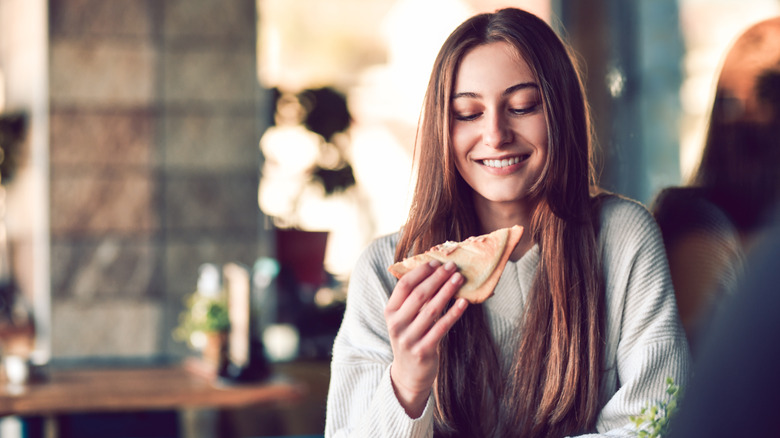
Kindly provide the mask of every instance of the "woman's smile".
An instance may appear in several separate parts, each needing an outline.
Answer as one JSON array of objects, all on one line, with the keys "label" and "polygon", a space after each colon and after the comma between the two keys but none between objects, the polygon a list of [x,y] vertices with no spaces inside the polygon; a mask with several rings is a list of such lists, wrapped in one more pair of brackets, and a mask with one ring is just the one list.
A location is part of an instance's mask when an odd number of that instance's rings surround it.
[{"label": "woman's smile", "polygon": [[507,158],[487,159],[478,160],[478,162],[489,168],[499,170],[506,171],[510,173],[520,168],[522,164],[526,161],[529,156],[527,153],[522,155]]}]

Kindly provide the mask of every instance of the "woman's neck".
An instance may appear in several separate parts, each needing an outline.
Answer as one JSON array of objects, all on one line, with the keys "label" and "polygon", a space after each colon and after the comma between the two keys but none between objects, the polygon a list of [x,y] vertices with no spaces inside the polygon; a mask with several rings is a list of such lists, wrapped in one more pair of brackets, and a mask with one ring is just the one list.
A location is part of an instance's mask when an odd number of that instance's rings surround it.
[{"label": "woman's neck", "polygon": [[511,260],[516,261],[520,259],[534,244],[530,231],[530,226],[533,209],[525,204],[520,202],[502,203],[493,202],[477,196],[474,203],[481,228],[480,233],[486,234],[501,228],[507,228],[518,224],[524,228],[524,232],[519,243],[510,257]]}]

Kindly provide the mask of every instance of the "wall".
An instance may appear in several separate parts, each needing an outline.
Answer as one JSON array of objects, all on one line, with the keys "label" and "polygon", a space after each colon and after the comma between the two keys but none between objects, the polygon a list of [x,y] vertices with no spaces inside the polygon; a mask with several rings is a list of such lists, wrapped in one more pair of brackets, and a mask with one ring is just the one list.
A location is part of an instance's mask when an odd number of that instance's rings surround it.
[{"label": "wall", "polygon": [[255,30],[255,0],[59,0],[50,2],[50,164],[52,351],[54,358],[153,358],[186,353],[185,348],[170,337],[185,295],[193,291],[200,263],[236,261],[251,265],[264,250],[263,223],[257,204],[259,154],[258,141],[263,128],[258,103],[262,96],[256,79]]}]

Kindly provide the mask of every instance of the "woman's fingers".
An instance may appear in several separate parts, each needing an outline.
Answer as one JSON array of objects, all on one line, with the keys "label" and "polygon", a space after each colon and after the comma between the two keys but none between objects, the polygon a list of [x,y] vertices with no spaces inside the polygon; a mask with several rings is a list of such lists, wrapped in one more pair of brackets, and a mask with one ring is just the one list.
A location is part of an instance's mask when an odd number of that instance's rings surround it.
[{"label": "woman's fingers", "polygon": [[456,265],[451,261],[440,266],[431,274],[420,282],[418,286],[412,291],[401,306],[401,311],[409,311],[415,314],[419,312],[422,307],[439,291],[456,271]]},{"label": "woman's fingers", "polygon": [[410,337],[416,339],[422,338],[429,330],[441,317],[448,304],[462,284],[464,280],[463,276],[459,273],[455,271],[430,299],[417,311],[414,319],[411,323],[408,332]]},{"label": "woman's fingers", "polygon": [[436,322],[427,332],[421,340],[419,345],[423,348],[432,348],[437,345],[446,334],[459,319],[463,314],[468,306],[468,302],[463,298],[459,298],[451,308],[443,315]]},{"label": "woman's fingers", "polygon": [[464,281],[462,274],[458,273],[455,265],[451,262],[442,266],[434,263],[419,267],[404,276],[398,283],[391,296],[385,309],[385,316],[394,357],[390,375],[402,406],[409,407],[410,400],[422,402],[426,399],[437,373],[438,367],[438,345],[444,335],[465,311],[465,300],[460,300],[448,310],[444,310]]},{"label": "woman's fingers", "polygon": [[438,293],[457,269],[454,263],[448,262],[438,268],[425,278],[409,293],[399,309],[395,313],[396,323],[405,326],[412,324],[412,322],[422,317],[425,319],[426,314],[420,314],[431,298]]},{"label": "woman's fingers", "polygon": [[434,260],[426,264],[421,265],[404,275],[398,282],[386,306],[386,312],[395,312],[403,305],[407,298],[416,287],[424,280],[430,276],[432,272],[442,264],[438,261]]}]

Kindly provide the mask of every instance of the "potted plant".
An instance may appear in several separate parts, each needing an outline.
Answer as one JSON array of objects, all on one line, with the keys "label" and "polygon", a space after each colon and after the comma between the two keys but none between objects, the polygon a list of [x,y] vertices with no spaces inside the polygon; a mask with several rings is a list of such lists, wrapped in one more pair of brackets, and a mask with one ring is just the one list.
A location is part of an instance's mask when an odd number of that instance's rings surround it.
[{"label": "potted plant", "polygon": [[179,341],[187,343],[192,349],[200,352],[203,363],[208,369],[209,373],[217,374],[226,366],[227,358],[227,347],[230,324],[228,309],[227,297],[221,285],[219,270],[215,264],[205,264],[201,266],[197,290],[186,298],[185,309],[179,314],[179,323],[173,333],[174,338]]}]

